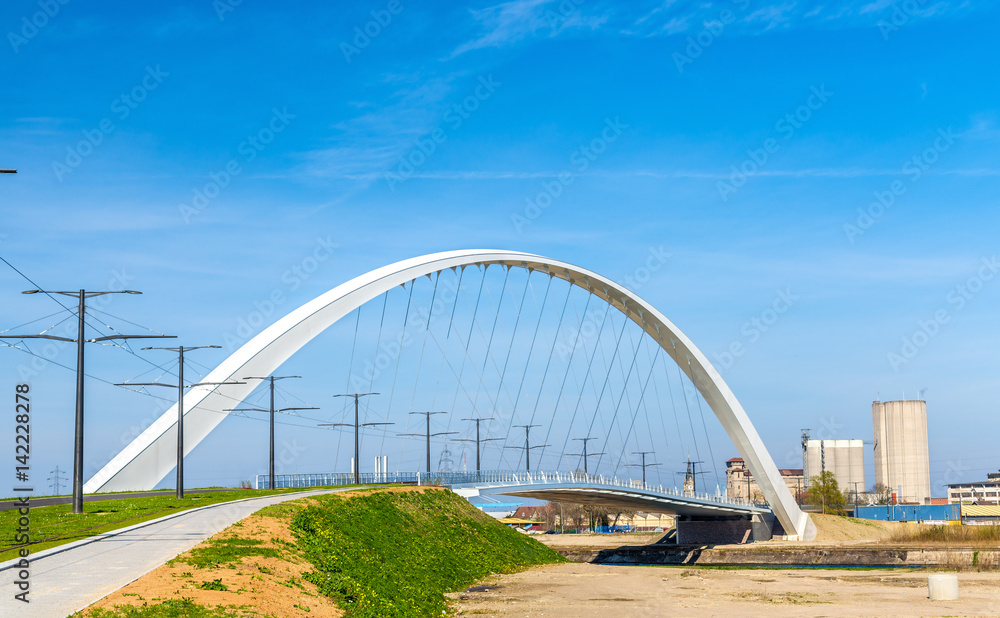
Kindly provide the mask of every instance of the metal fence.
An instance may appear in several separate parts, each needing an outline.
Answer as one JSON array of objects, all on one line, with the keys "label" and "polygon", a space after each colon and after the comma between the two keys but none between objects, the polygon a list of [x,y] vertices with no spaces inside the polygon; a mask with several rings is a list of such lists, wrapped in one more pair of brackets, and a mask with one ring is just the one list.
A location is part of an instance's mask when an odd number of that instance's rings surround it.
[{"label": "metal fence", "polygon": [[[275,475],[275,488],[300,488],[326,486],[339,486],[355,484],[354,473],[319,473],[317,474],[295,474]],[[419,473],[407,472],[392,472],[388,473],[360,473],[360,484],[414,484],[418,482]],[[255,479],[255,489],[268,489],[269,476],[258,474]]]}]

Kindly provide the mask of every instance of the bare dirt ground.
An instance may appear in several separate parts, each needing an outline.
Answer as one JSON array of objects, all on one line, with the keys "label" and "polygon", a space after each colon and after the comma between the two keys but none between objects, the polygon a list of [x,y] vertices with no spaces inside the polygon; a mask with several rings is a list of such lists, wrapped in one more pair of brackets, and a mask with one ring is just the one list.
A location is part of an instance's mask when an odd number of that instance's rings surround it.
[{"label": "bare dirt ground", "polygon": [[[812,517],[817,527],[817,537],[812,541],[804,542],[775,540],[763,543],[752,543],[740,546],[747,549],[762,549],[778,547],[817,546],[836,546],[848,544],[873,543],[888,539],[898,526],[918,525],[853,519],[815,513]],[[533,535],[533,538],[557,550],[564,549],[596,549],[615,548],[628,545],[643,545],[655,543],[663,537],[666,533],[591,534],[577,534]]]},{"label": "bare dirt ground", "polygon": [[[173,561],[154,570],[91,606],[83,614],[88,615],[94,608],[110,609],[114,606],[128,605],[132,606],[153,605],[165,600],[186,598],[208,607],[247,607],[266,615],[338,617],[344,614],[329,599],[318,593],[315,585],[302,579],[302,574],[311,569],[311,565],[287,549],[286,543],[294,541],[285,520],[270,516],[252,515],[212,538],[236,537],[261,540],[263,547],[277,549],[281,557],[248,556],[230,565],[199,569],[183,561],[204,543],[179,556]],[[216,580],[229,590],[205,590],[198,586]]]},{"label": "bare dirt ground", "polygon": [[474,615],[573,618],[580,616],[766,616],[770,618],[789,616],[1000,616],[1000,573],[959,572],[960,601],[930,601],[927,597],[927,571],[867,571],[802,569],[780,570],[750,569],[731,570],[677,567],[635,567],[585,564],[562,564],[536,568],[517,574],[496,576],[482,583],[503,586],[497,591],[452,593],[458,616]]}]

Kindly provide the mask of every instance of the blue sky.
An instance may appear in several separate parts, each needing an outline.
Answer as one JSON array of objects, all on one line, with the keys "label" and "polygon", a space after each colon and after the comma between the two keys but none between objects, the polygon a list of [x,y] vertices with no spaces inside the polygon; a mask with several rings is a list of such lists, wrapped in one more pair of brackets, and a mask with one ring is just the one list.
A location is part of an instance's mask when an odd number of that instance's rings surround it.
[{"label": "blue sky", "polygon": [[[0,66],[0,165],[20,171],[0,178],[0,254],[44,288],[99,288],[121,278],[145,296],[116,298],[106,309],[115,316],[179,337],[184,345],[221,344],[277,288],[287,299],[267,315],[270,321],[345,280],[398,259],[454,248],[509,248],[570,261],[619,280],[636,272],[653,248],[671,255],[639,292],[675,322],[716,362],[782,467],[793,465],[800,427],[827,438],[871,438],[871,400],[927,396],[933,482],[979,479],[1000,466],[995,444],[1000,293],[995,271],[998,173],[997,9],[969,2],[697,2],[621,3],[526,0],[497,4],[374,2],[335,7],[201,1],[162,5],[13,2],[0,7],[4,61]],[[88,477],[117,451],[133,426],[158,414],[156,402],[97,381],[88,385]],[[37,398],[34,466],[70,468],[73,372],[50,366],[31,378]],[[261,442],[263,424],[233,418],[191,455],[191,482],[231,484],[260,470],[261,460],[232,456],[233,444]],[[339,421],[326,374],[342,375],[343,349],[333,333],[330,346],[311,346],[293,364],[305,377],[294,395]],[[51,300],[18,294],[31,285],[0,264],[0,331],[59,310]],[[151,366],[114,347],[89,352],[91,374],[112,383],[135,377]],[[306,449],[287,471],[310,472],[331,468],[315,431],[287,429]],[[28,356],[6,348],[0,356],[0,373],[11,390]],[[766,331],[752,326],[783,293],[792,303]],[[322,247],[336,245],[306,279],[293,273]],[[202,352],[202,370],[224,360],[224,351]],[[716,460],[736,455],[730,444],[715,444]],[[53,359],[73,366],[73,350],[59,349]]]}]

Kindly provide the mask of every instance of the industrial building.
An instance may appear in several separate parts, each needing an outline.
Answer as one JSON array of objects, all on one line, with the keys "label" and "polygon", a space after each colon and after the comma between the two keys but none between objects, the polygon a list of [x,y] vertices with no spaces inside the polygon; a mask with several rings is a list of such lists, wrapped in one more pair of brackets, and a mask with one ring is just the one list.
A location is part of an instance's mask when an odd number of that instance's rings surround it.
[{"label": "industrial building", "polygon": [[[728,498],[740,498],[745,499],[749,498],[755,501],[764,502],[763,495],[742,457],[733,457],[726,462],[726,494]],[[806,489],[802,469],[779,469],[782,479],[797,501],[800,493]]]},{"label": "industrial building", "polygon": [[948,502],[953,503],[965,503],[983,505],[995,505],[1000,504],[1000,472],[996,473],[987,473],[987,481],[961,483],[948,485]]},{"label": "industrial building", "polygon": [[807,487],[812,477],[818,476],[823,472],[832,472],[841,491],[866,492],[864,454],[864,444],[862,440],[827,440],[809,439],[803,443],[803,467]]},{"label": "industrial building", "polygon": [[875,482],[885,486],[895,496],[898,503],[931,504],[926,402],[922,400],[902,400],[885,402],[876,401],[872,404],[875,470]]},{"label": "industrial building", "polygon": [[959,524],[965,515],[959,505],[878,505],[876,506],[859,506],[856,510],[854,516],[861,519],[884,521],[915,522],[931,524],[946,524],[950,523]]}]

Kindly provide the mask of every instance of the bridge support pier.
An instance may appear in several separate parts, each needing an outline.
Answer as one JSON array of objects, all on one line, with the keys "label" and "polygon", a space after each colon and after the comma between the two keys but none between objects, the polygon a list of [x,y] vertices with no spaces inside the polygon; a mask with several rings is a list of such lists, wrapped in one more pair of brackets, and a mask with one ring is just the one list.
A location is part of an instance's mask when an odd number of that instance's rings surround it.
[{"label": "bridge support pier", "polygon": [[780,536],[786,534],[772,513],[760,513],[752,515],[745,515],[710,517],[678,517],[676,523],[678,544],[697,544],[701,545],[738,544],[770,540],[774,536]]}]

